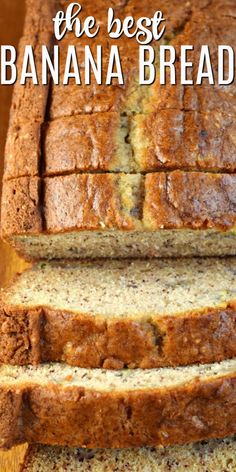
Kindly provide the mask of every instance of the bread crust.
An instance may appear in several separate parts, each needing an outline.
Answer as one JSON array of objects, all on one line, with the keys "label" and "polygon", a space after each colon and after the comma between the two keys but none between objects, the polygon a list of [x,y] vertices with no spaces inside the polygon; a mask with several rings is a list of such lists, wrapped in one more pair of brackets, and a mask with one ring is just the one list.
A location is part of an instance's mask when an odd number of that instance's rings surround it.
[{"label": "bread crust", "polygon": [[[174,169],[211,171],[215,172],[234,172],[236,169],[236,163],[235,150],[232,144],[236,129],[234,121],[234,116],[213,110],[208,114],[203,106],[200,112],[194,111],[189,111],[178,109],[163,109],[156,112],[145,115],[137,115],[133,120],[133,125],[137,130],[139,136],[134,136],[133,142],[134,152],[141,171],[154,171],[162,169],[172,170]],[[198,94],[204,95],[203,91]],[[160,90],[161,98],[162,94]]]},{"label": "bread crust", "polygon": [[[45,119],[46,110],[49,91],[50,80],[47,85],[41,85],[41,80],[39,75],[39,85],[33,85],[30,80],[23,86],[17,81],[14,87],[10,116],[10,120],[6,143],[4,179],[8,179],[28,175],[38,175],[39,171],[41,156],[41,126]],[[43,44],[50,50],[53,43],[53,26],[52,19],[56,10],[57,0],[52,0],[48,1],[40,0],[36,3],[32,0],[27,0],[26,4],[27,10],[23,34],[18,47],[18,66],[20,70],[23,62],[25,46],[31,45],[34,53],[35,63],[40,75],[41,68],[41,50]]]},{"label": "bread crust", "polygon": [[[136,228],[136,223],[135,219],[132,215],[133,204],[131,196],[131,207],[129,211],[129,203],[124,202],[124,194],[120,187],[121,181],[120,175],[104,174],[75,174],[63,177],[56,177],[52,179],[45,179],[45,212],[46,230],[50,233],[65,231],[73,228],[80,230],[88,230],[105,229],[132,230]],[[132,180],[128,180],[127,184],[132,195]]]},{"label": "bread crust", "polygon": [[1,447],[7,448],[23,442],[59,445],[82,446],[90,448],[114,448],[183,444],[213,438],[220,438],[234,434],[236,429],[236,374],[232,373],[216,379],[211,378],[204,380],[200,378],[184,385],[160,389],[146,389],[138,391],[102,392],[87,389],[76,386],[65,387],[49,382],[46,386],[32,381],[32,384],[0,385],[0,403],[1,407],[0,426]]},{"label": "bread crust", "polygon": [[[119,113],[108,113],[102,114],[98,113],[96,114],[63,118],[47,123],[45,130],[45,175],[62,174],[66,172],[83,172],[119,170],[120,164],[118,157],[118,146],[116,136],[121,125],[121,119]],[[123,140],[125,144],[125,134]]]},{"label": "bread crust", "polygon": [[[9,242],[17,247],[14,236],[25,235],[25,246],[29,235],[63,234],[64,232],[122,230],[156,231],[164,229],[198,229],[235,230],[235,175],[184,172],[196,169],[205,171],[234,172],[235,166],[233,108],[234,110],[233,88],[217,88],[213,99],[213,86],[207,101],[208,87],[184,89],[180,86],[162,88],[161,94],[153,87],[146,89],[137,86],[136,73],[138,60],[134,53],[136,40],[130,41],[128,58],[126,39],[119,43],[125,63],[128,67],[126,85],[122,87],[83,86],[56,86],[49,95],[49,86],[15,85],[6,151],[2,207],[2,234]],[[193,1],[183,5],[174,0],[172,12],[169,19],[169,40],[178,49],[181,44],[188,44],[190,38],[198,53],[199,45],[205,43],[204,38],[208,38],[213,49],[213,62],[216,61],[216,47],[219,37],[232,38],[233,0],[229,0],[226,5],[221,2],[205,0],[197,3]],[[32,44],[35,52],[36,62],[40,62],[40,51],[42,43],[50,47],[53,33],[52,18],[59,6],[66,7],[67,3],[54,0],[49,2],[29,0],[23,37],[20,46],[20,61],[22,61],[24,45]],[[130,172],[126,179],[131,179],[131,172],[141,172],[147,175],[140,176],[138,195],[133,206],[126,202],[123,190],[119,187],[120,171]],[[120,0],[112,3],[120,17],[132,14],[136,19],[148,11],[146,4]],[[89,1],[81,13],[83,18],[89,13],[101,15],[101,29],[107,16],[107,6],[105,1],[97,6]],[[65,61],[67,47],[74,35],[70,33],[61,42],[62,62]],[[162,9],[166,18],[166,2],[154,1],[152,8]],[[105,52],[104,56],[107,61],[110,42],[104,41]],[[168,170],[167,174],[150,174],[150,170]],[[135,142],[135,122],[140,136]],[[177,168],[183,168],[183,173],[168,172]],[[83,48],[85,39],[81,38],[78,48]],[[224,5],[224,17],[220,12]],[[212,32],[209,37],[208,23]],[[72,127],[76,132],[71,137]],[[225,102],[225,107],[218,104]]]},{"label": "bread crust", "polygon": [[55,234],[67,231],[97,230],[99,231],[114,230],[133,231],[131,230],[152,231],[167,229],[208,229],[229,230],[235,228],[236,216],[236,176],[227,174],[213,174],[197,172],[191,173],[175,171],[168,173],[152,173],[145,176],[138,175],[110,174],[74,174],[42,179],[25,177],[4,182],[2,201],[2,232],[5,237],[24,234]]},{"label": "bread crust", "polygon": [[187,172],[176,171],[169,173],[151,173],[146,176],[145,183],[145,197],[143,211],[144,219],[148,228],[154,230],[162,228],[169,229],[178,229],[189,228],[194,229],[219,228],[223,230],[233,228],[235,224],[236,208],[236,175],[222,174],[211,174],[199,172]]},{"label": "bread crust", "polygon": [[[179,79],[176,85],[159,86],[158,82],[147,88],[138,86],[139,55],[138,50],[139,45],[134,37],[129,39],[129,52],[127,56],[127,38],[122,36],[118,42],[124,76],[124,86],[117,83],[98,85],[92,74],[91,85],[84,85],[85,71],[83,49],[85,45],[89,45],[95,57],[97,43],[103,47],[103,76],[106,76],[110,47],[117,42],[107,38],[107,2],[99,2],[99,7],[88,1],[79,16],[83,19],[92,13],[100,23],[100,33],[92,40],[83,36],[78,42],[73,33],[68,33],[60,42],[60,84],[49,86],[33,86],[29,80],[25,87],[17,83],[14,89],[10,122],[6,146],[4,180],[25,176],[56,175],[72,171],[86,172],[106,171],[147,172],[165,169],[181,169],[225,172],[234,172],[236,168],[234,135],[235,127],[233,120],[235,113],[235,84],[223,88],[219,86],[207,86],[204,81],[201,86],[182,86]],[[153,12],[160,9],[168,20],[168,41],[177,48],[177,75],[180,76],[179,56],[181,44],[194,44],[194,63],[198,64],[200,45],[210,44],[213,64],[217,63],[217,44],[233,44],[234,36],[232,29],[233,0],[225,4],[203,0],[197,4],[194,0],[182,5],[172,0],[171,14],[165,2],[156,1],[152,2]],[[32,43],[37,67],[41,62],[41,45],[45,45],[50,49],[53,43],[53,16],[57,9],[67,7],[69,3],[56,0],[34,2],[29,0],[23,36],[19,46],[19,67],[22,63],[24,47]],[[81,85],[74,84],[62,85],[68,44],[75,45],[80,64]],[[120,18],[132,15],[136,18],[151,14],[145,2],[140,5],[122,0],[113,4],[116,13]],[[119,138],[122,128],[120,117],[129,115],[126,125],[126,146],[131,157],[123,164],[123,150]],[[139,139],[133,139],[131,131],[133,126],[138,126]],[[196,80],[196,66],[187,73]],[[72,128],[78,131],[73,136]],[[140,141],[144,143],[139,150]],[[222,17],[221,8],[225,11]]]},{"label": "bread crust", "polygon": [[105,317],[52,309],[48,307],[34,307],[25,309],[21,307],[3,306],[0,310],[0,363],[16,365],[38,364],[44,362],[64,362],[70,365],[89,368],[121,369],[125,367],[132,368],[138,367],[147,369],[161,367],[215,362],[236,356],[236,334],[235,330],[236,316],[236,302],[230,302],[225,308],[207,309],[179,314],[175,316],[154,316],[147,318],[140,316],[140,319],[133,320],[128,317],[124,319],[114,318],[108,321]]},{"label": "bread crust", "polygon": [[44,158],[45,162],[44,175],[60,175],[66,172],[126,171],[149,172],[165,169],[199,170],[225,172],[234,172],[236,168],[235,148],[232,144],[236,129],[233,116],[214,110],[209,113],[168,109],[163,109],[152,113],[136,115],[123,121],[119,113],[100,113],[61,118],[48,123],[45,129]]},{"label": "bread crust", "polygon": [[14,179],[3,183],[1,209],[1,226],[4,232],[11,234],[18,233],[40,233],[43,229],[43,214],[40,197],[41,197],[42,183],[38,177],[31,178],[25,177],[18,179]]}]

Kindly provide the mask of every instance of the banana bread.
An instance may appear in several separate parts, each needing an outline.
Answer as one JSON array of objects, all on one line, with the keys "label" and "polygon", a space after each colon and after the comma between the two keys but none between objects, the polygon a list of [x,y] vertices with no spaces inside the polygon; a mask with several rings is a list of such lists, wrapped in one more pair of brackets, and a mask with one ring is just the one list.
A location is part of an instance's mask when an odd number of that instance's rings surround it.
[{"label": "banana bread", "polygon": [[0,363],[20,365],[33,364],[48,361],[63,361],[69,364],[81,367],[125,368],[149,368],[214,362],[236,356],[236,258],[218,259],[208,259],[172,260],[129,261],[105,261],[60,263],[41,263],[20,275],[12,286],[2,292],[0,312]]},{"label": "banana bread", "polygon": [[[235,145],[235,83],[226,87],[206,86],[204,80],[201,86],[181,86],[180,81],[175,85],[160,86],[157,82],[150,86],[139,86],[137,80],[139,55],[138,50],[139,45],[135,39],[129,37],[129,52],[127,56],[127,38],[122,37],[114,42],[119,46],[125,80],[125,84],[99,85],[92,81],[91,85],[52,84],[50,94],[48,86],[32,87],[29,81],[25,87],[16,84],[13,102],[5,158],[5,179],[36,175],[51,175],[77,171],[145,172],[162,169],[205,170],[234,172],[236,168]],[[206,44],[211,47],[212,63],[216,60],[219,43],[235,46],[234,24],[235,6],[234,0],[218,0],[181,3],[173,0],[166,5],[166,1],[154,0],[150,9],[149,1],[138,6],[136,1],[126,2],[121,1],[114,5],[115,12],[121,19],[129,15],[139,18],[143,16],[149,16],[160,9],[166,19],[166,35],[163,39],[177,48],[177,69],[179,74],[179,54],[178,49],[181,44],[190,44],[195,47],[191,58],[196,65],[200,46]],[[19,65],[23,58],[24,45],[30,43],[34,47],[36,62],[40,63],[40,48],[43,43],[50,47],[53,35],[53,14],[60,8],[66,8],[69,3],[51,0],[45,5],[44,0],[39,0],[36,4],[29,0],[23,39],[19,49]],[[82,37],[78,40],[73,33],[68,33],[60,42],[60,78],[64,70],[68,45],[75,45],[80,60],[85,45],[89,45],[94,55],[98,44],[103,46],[103,67],[107,64],[110,48],[114,41],[107,34],[107,10],[111,3],[104,1],[97,7],[89,0],[83,6],[80,16],[81,20],[92,13],[100,24],[100,33],[94,38]],[[188,71],[192,79],[196,74],[196,66]],[[84,75],[83,60],[80,73]]]},{"label": "banana bread", "polygon": [[[151,86],[139,86],[137,81],[138,59],[136,40],[130,39],[128,56],[126,38],[119,38],[118,43],[123,61],[125,86],[100,86],[92,81],[91,85],[57,85],[33,87],[30,82],[24,87],[16,85],[14,95],[6,151],[2,212],[2,235],[28,259],[47,258],[103,257],[132,257],[208,255],[236,255],[235,216],[235,123],[235,83],[227,87],[211,86],[159,86],[157,81]],[[149,2],[121,1],[111,4],[120,18],[131,15],[136,19],[161,9],[169,26],[164,40],[177,48],[177,70],[180,44],[193,44],[196,58],[202,44],[210,44],[213,64],[216,60],[217,44],[235,44],[234,24],[235,0],[205,0],[182,3],[175,0],[167,2],[155,0],[150,11]],[[36,62],[40,60],[41,44],[51,45],[53,34],[52,16],[60,8],[66,8],[67,2],[53,0],[49,2],[29,0],[24,33],[19,52],[19,65],[22,61],[24,45],[30,42],[34,47]],[[99,22],[101,30],[94,40],[83,37],[78,41],[71,32],[60,41],[61,63],[61,75],[65,64],[68,45],[73,43],[80,58],[86,43],[94,53],[98,43],[103,46],[104,68],[107,63],[110,48],[114,41],[105,35],[108,3],[104,0],[97,5],[88,0],[80,13],[82,19],[92,13]],[[191,75],[197,75],[194,66]]]},{"label": "banana bread", "polygon": [[29,447],[21,472],[50,472],[54,471],[75,472],[144,472],[187,472],[227,472],[234,472],[236,468],[236,456],[235,451],[236,447],[235,438],[229,438],[222,440],[212,440],[208,442],[197,443],[193,445],[185,446],[178,446],[166,448],[150,448],[118,450],[88,449],[79,449],[43,446],[33,446]]},{"label": "banana bread", "polygon": [[170,173],[132,174],[75,174],[45,178],[43,182],[37,177],[24,177],[7,181],[3,185],[1,222],[3,236],[9,241],[28,259],[59,258],[97,258],[106,256],[111,257],[149,257],[189,255],[236,255],[236,176],[232,174],[212,174],[200,172],[187,172],[175,171]]},{"label": "banana bread", "polygon": [[48,364],[37,366],[18,367],[5,365],[0,367],[0,447],[7,448],[19,443],[38,443],[52,445],[66,445],[71,447],[106,448],[115,448],[183,444],[214,438],[222,438],[236,433],[236,359],[203,365],[145,370],[141,369],[110,370],[94,369],[83,369],[60,364]]}]

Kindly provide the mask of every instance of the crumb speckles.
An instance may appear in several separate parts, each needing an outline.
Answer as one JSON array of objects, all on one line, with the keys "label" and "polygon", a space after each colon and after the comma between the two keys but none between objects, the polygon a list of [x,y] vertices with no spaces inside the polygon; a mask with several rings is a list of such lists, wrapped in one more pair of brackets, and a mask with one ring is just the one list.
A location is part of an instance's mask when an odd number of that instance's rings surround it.
[{"label": "crumb speckles", "polygon": [[208,308],[227,307],[230,301],[236,299],[235,259],[215,259],[213,264],[212,259],[191,259],[187,265],[184,260],[167,261],[117,261],[86,263],[57,265],[43,262],[38,265],[38,270],[34,269],[23,274],[18,280],[9,293],[9,301],[13,304],[22,304],[26,307],[42,305],[58,309],[93,315],[102,315],[106,317],[132,317],[148,319],[154,315],[180,314],[184,312]]}]

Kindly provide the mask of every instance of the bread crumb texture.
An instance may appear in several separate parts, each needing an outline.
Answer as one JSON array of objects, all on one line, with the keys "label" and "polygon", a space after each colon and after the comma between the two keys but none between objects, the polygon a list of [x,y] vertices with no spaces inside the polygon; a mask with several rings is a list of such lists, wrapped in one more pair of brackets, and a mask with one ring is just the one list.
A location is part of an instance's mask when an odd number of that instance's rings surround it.
[{"label": "bread crumb texture", "polygon": [[236,297],[235,275],[236,267],[235,258],[205,259],[194,258],[187,261],[183,259],[169,260],[117,260],[85,262],[40,263],[17,278],[12,286],[2,292],[0,316],[0,362],[14,364],[36,364],[43,361],[64,361],[72,365],[83,367],[100,367],[109,368],[138,367],[147,368],[219,361],[236,355],[235,341]]},{"label": "bread crumb texture", "polygon": [[22,472],[50,472],[54,470],[69,472],[123,472],[127,471],[132,472],[171,472],[184,472],[187,470],[191,472],[234,472],[236,467],[235,442],[235,437],[222,440],[197,443],[193,445],[177,447],[160,448],[127,449],[123,450],[79,449],[35,446],[30,448]]}]

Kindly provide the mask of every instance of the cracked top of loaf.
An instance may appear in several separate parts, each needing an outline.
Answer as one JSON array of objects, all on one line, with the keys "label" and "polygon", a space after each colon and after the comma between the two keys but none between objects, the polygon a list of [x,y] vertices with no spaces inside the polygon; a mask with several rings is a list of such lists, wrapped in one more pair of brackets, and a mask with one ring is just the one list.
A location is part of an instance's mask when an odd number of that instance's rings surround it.
[{"label": "cracked top of loaf", "polygon": [[[112,5],[120,19],[132,14],[136,18],[150,16],[157,10],[163,11],[167,27],[164,41],[175,46],[177,55],[176,70],[180,69],[180,44],[193,44],[196,64],[201,45],[210,44],[213,65],[217,61],[217,46],[222,43],[235,45],[235,0],[206,0],[182,2],[174,0],[167,2],[159,0],[139,2],[133,0],[105,1],[95,2],[88,0],[84,3],[81,16],[94,15],[102,28],[94,40],[83,37],[78,39],[70,32],[60,42],[60,73],[62,77],[68,44],[75,45],[83,78],[84,68],[82,58],[85,44],[89,45],[94,53],[98,44],[103,46],[103,68],[106,70],[110,47],[115,43],[119,45],[126,85],[120,86],[114,82],[111,86],[97,85],[93,78],[91,85],[75,85],[72,81],[67,85],[34,86],[29,82],[24,86],[15,84],[6,149],[2,209],[2,235],[33,233],[57,233],[74,230],[142,230],[153,231],[161,229],[234,229],[236,218],[236,200],[235,103],[235,84],[225,87],[205,85],[197,86],[170,85],[160,86],[158,79],[152,86],[140,86],[137,79],[138,69],[138,43],[130,38],[127,48],[127,38],[109,40],[106,30],[107,8]],[[66,7],[67,2],[54,0],[33,2],[28,0],[24,34],[19,45],[19,65],[22,61],[25,44],[32,44],[40,76],[41,45],[45,44],[49,47],[55,42],[52,19],[58,9]],[[191,77],[196,77],[197,71],[195,65],[189,73]]]},{"label": "cracked top of loaf", "polygon": [[177,171],[169,173],[162,172],[143,175],[139,174],[72,174],[60,176],[47,177],[42,181],[37,177],[23,177],[16,179],[12,179],[4,183],[2,199],[2,230],[4,235],[11,234],[19,234],[58,233],[70,231],[102,231],[106,230],[137,231],[155,231],[165,229],[189,229],[193,230],[208,229],[229,230],[234,231],[236,219],[236,175],[198,172],[186,172]]},{"label": "cracked top of loaf", "polygon": [[[208,85],[204,79],[202,85],[184,86],[180,84],[180,44],[193,45],[195,50],[190,56],[194,66],[188,70],[189,78],[196,78],[200,46],[206,44],[210,47],[212,64],[216,67],[219,43],[235,46],[235,0],[208,0],[181,2],[173,0],[167,2],[160,0],[142,2],[121,0],[113,3],[105,0],[96,3],[88,0],[84,3],[80,16],[81,20],[88,15],[94,15],[100,26],[99,34],[94,38],[82,37],[78,39],[73,33],[67,33],[60,42],[60,80],[63,76],[68,45],[76,46],[82,84],[77,86],[72,78],[67,85],[51,83],[47,86],[33,86],[29,80],[25,86],[15,85],[6,150],[4,180],[27,176],[46,176],[77,172],[146,172],[169,169],[234,172],[236,167],[234,114],[236,106],[235,83],[228,86]],[[135,39],[123,37],[116,40],[109,38],[106,28],[107,9],[112,5],[120,19],[132,14],[135,19],[145,16],[152,16],[156,10],[161,10],[166,20],[166,33],[160,42],[176,46],[176,65],[177,85],[159,85],[157,65],[157,80],[151,86],[139,86],[138,81],[139,58],[138,51],[139,45]],[[45,43],[49,48],[55,41],[52,19],[56,11],[69,5],[67,1],[51,0],[47,2],[29,0],[24,31],[19,48],[19,66],[22,61],[25,44],[32,44],[40,80],[41,46]],[[84,85],[84,46],[89,45],[95,56],[97,44],[103,47],[102,69],[106,73],[111,44],[119,45],[125,84],[121,86],[114,79],[111,85],[98,85],[92,73],[91,85]],[[152,45],[158,50],[159,41]]]}]

